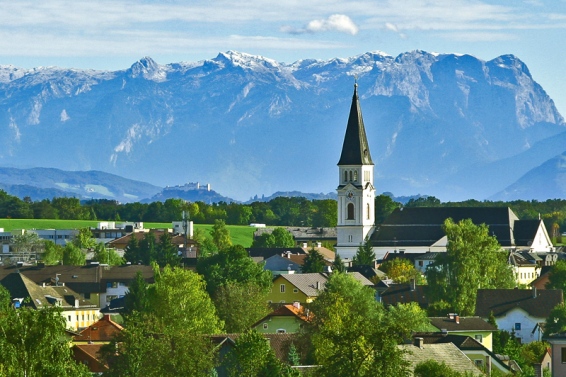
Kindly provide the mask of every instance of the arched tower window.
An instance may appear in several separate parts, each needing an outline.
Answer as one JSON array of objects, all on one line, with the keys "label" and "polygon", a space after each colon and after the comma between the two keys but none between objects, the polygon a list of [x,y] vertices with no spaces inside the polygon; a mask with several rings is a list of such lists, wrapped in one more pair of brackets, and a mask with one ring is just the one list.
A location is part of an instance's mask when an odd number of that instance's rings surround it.
[{"label": "arched tower window", "polygon": [[349,172],[349,177],[350,179],[348,180],[352,181],[352,171]]},{"label": "arched tower window", "polygon": [[347,182],[348,180],[348,172],[346,171],[344,171],[344,182]]},{"label": "arched tower window", "polygon": [[354,177],[353,181],[356,182],[358,181],[358,172],[356,171],[354,171]]},{"label": "arched tower window", "polygon": [[370,218],[370,205],[368,202],[366,206],[367,217],[368,221]]},{"label": "arched tower window", "polygon": [[349,220],[353,220],[355,219],[354,214],[354,205],[353,203],[349,203],[347,207],[347,219]]}]

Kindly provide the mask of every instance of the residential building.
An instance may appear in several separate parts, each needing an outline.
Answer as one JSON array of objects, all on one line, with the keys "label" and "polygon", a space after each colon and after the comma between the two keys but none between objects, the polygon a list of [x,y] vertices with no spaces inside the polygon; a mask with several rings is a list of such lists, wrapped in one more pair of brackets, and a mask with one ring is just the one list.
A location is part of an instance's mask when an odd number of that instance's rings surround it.
[{"label": "residential building", "polygon": [[[304,274],[285,274],[276,276],[273,280],[272,290],[267,297],[268,302],[273,304],[280,303],[282,304],[298,302],[304,304],[312,302],[319,294],[323,290],[328,279],[328,274],[322,273],[308,273]],[[373,283],[359,273],[353,271],[352,276],[366,286],[373,286]]]},{"label": "residential building", "polygon": [[283,305],[273,311],[252,325],[258,332],[265,333],[297,333],[304,324],[309,321],[312,315],[309,310],[303,306],[298,302],[294,302],[296,303]]},{"label": "residential building", "polygon": [[429,317],[431,324],[441,332],[453,335],[461,335],[468,336],[476,340],[491,352],[493,349],[493,332],[498,330],[497,328],[486,321],[479,317],[461,317],[457,314],[451,313],[444,317]]},{"label": "residential building", "polygon": [[13,304],[16,309],[22,306],[27,306],[39,310],[52,307],[57,307],[61,309],[61,314],[65,320],[67,329],[78,330],[89,326],[100,318],[100,307],[86,299],[82,298],[70,288],[61,283],[57,283],[54,285],[37,284],[20,272],[12,272],[1,279],[0,284],[6,288],[10,294]]},{"label": "residential building", "polygon": [[551,344],[551,369],[552,377],[561,377],[566,376],[566,333],[556,333],[558,334],[553,334],[543,339]]},{"label": "residential building", "polygon": [[534,289],[479,289],[477,293],[475,314],[486,320],[493,314],[498,328],[512,333],[523,343],[529,343],[533,341],[538,341],[542,339],[542,331],[539,325],[545,322],[551,311],[555,306],[563,302],[563,295],[562,290],[540,290]]},{"label": "residential building", "polygon": [[411,371],[420,363],[432,360],[445,364],[453,370],[463,374],[467,373],[473,376],[485,376],[485,374],[462,352],[452,343],[428,344],[424,343],[423,338],[416,337],[413,344],[408,344],[398,345],[399,349],[407,352],[402,355],[411,365]]},{"label": "residential building", "polygon": [[75,345],[84,344],[105,344],[110,343],[111,340],[124,329],[121,325],[115,322],[111,319],[111,315],[105,314],[102,318],[80,331],[78,335],[73,336],[73,342]]}]

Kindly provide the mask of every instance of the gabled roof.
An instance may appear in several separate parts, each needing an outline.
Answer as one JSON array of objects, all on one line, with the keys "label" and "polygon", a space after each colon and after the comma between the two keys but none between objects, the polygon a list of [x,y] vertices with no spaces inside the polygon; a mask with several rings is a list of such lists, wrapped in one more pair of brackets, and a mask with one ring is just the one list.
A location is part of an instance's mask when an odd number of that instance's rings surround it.
[{"label": "gabled roof", "polygon": [[421,308],[425,309],[429,306],[429,302],[426,296],[426,286],[420,285],[415,285],[413,290],[410,283],[406,283],[402,284],[393,284],[380,294],[381,302],[385,305],[395,305],[401,303],[405,304],[412,302],[416,302]]},{"label": "gabled roof", "polygon": [[446,329],[448,332],[467,331],[497,331],[497,327],[490,324],[484,320],[480,317],[458,317],[458,321],[447,316],[445,317],[428,317],[432,325],[440,330]]},{"label": "gabled roof", "polygon": [[246,249],[250,257],[262,257],[266,259],[274,255],[282,255],[287,252],[289,252],[292,254],[299,255],[303,254],[306,255],[305,251],[301,247],[273,248],[251,247]]},{"label": "gabled roof", "polygon": [[453,370],[462,373],[470,373],[475,376],[482,376],[483,374],[468,357],[461,352],[453,343],[445,343],[443,344],[423,344],[422,347],[418,347],[412,344],[401,345],[397,346],[401,349],[410,352],[404,355],[405,358],[412,363],[413,368],[420,363],[430,360],[434,360],[440,363],[444,363]]},{"label": "gabled roof", "polygon": [[356,82],[354,89],[350,111],[340,159],[337,165],[373,165],[369,149],[369,145],[367,140],[361,109],[359,102]]},{"label": "gabled roof", "polygon": [[76,309],[96,308],[97,306],[88,300],[80,298],[82,297],[67,286],[40,286],[19,272],[13,272],[3,278],[0,282],[8,291],[12,299],[22,299],[22,305],[28,305],[36,309],[38,309],[55,306],[61,307],[63,310]]},{"label": "gabled roof", "polygon": [[306,255],[289,255],[289,257],[284,257],[276,254],[260,262],[264,264],[263,268],[267,270],[274,271],[283,271],[285,270],[300,271],[303,262]]},{"label": "gabled roof", "polygon": [[[287,281],[308,297],[314,297],[318,296],[320,291],[324,290],[325,285],[328,279],[328,275],[323,273],[306,273],[304,274],[285,274],[275,277],[274,280],[280,277]],[[369,286],[373,286],[373,283],[358,272],[348,273],[364,285]]]},{"label": "gabled roof", "polygon": [[76,342],[82,341],[93,342],[110,342],[114,336],[122,331],[123,327],[117,323],[112,320],[108,314],[103,316],[100,320],[94,323],[88,327],[82,330],[78,336],[74,336],[73,340]]},{"label": "gabled roof", "polygon": [[296,318],[302,321],[309,321],[312,315],[302,305],[298,308],[291,304],[287,304],[281,306],[270,313],[252,325],[251,327],[254,327],[259,324],[271,318],[276,317],[291,317]]},{"label": "gabled roof", "polygon": [[515,245],[514,237],[512,232],[514,223],[518,218],[509,207],[412,207],[393,210],[391,214],[378,228],[371,238],[373,245],[378,246],[384,245],[409,246],[430,246],[445,236],[442,226],[447,218],[451,218],[456,222],[470,218],[474,224],[485,224],[489,226],[489,233],[496,236],[499,243],[503,246],[511,246]]},{"label": "gabled roof", "polygon": [[520,308],[533,317],[540,318],[547,318],[554,307],[563,302],[563,295],[562,290],[533,290],[511,289],[479,289],[477,292],[476,305],[476,315],[485,318],[489,317],[491,312],[497,317],[503,316],[509,311],[516,308]]},{"label": "gabled roof", "polygon": [[72,348],[73,357],[77,362],[82,363],[86,363],[89,369],[93,373],[100,373],[104,372],[108,370],[108,365],[104,364],[99,360],[101,347],[104,346],[101,344],[84,344],[80,345],[74,345]]},{"label": "gabled roof", "polygon": [[544,223],[540,220],[534,219],[536,220],[519,220],[515,222],[514,227],[514,233],[515,241],[517,245],[526,246],[531,246],[538,229],[542,225],[544,228]]}]

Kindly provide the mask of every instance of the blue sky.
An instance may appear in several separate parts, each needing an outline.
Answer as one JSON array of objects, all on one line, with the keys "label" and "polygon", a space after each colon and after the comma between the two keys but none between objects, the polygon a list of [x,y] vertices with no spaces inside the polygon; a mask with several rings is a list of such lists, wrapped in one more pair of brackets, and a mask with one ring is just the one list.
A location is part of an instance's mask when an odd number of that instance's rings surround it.
[{"label": "blue sky", "polygon": [[257,0],[235,1],[196,0],[192,1],[56,0],[26,1],[0,0],[0,64],[11,64],[19,67],[56,66],[69,68],[124,69],[142,57],[149,56],[161,64],[184,61],[196,61],[213,58],[221,51],[234,50],[260,55],[287,63],[306,58],[328,59],[334,57],[347,57],[378,50],[393,55],[417,49],[442,53],[467,53],[488,61],[502,54],[514,54],[526,63],[535,79],[555,101],[559,111],[566,116],[566,78],[563,71],[566,60],[566,0],[502,0],[498,1],[452,0],[337,0],[331,1],[307,0],[261,1]]}]

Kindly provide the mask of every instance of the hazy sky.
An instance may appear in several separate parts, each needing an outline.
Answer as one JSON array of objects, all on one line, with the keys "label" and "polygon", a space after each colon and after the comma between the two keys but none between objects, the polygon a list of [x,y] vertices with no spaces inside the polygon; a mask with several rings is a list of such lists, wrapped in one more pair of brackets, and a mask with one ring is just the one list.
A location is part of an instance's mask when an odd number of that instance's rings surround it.
[{"label": "hazy sky", "polygon": [[488,61],[502,54],[514,54],[526,63],[535,79],[555,101],[559,111],[566,116],[566,81],[564,70],[566,59],[566,0],[507,0],[493,1],[437,0],[343,0],[339,1],[303,0],[262,1],[258,0],[234,1],[196,0],[192,1],[56,0],[26,1],[0,0],[0,63],[28,68],[53,65],[67,68],[124,69],[142,57],[149,56],[161,64],[184,61],[195,61],[213,58],[221,51],[234,50],[260,55],[287,63],[306,58],[325,59],[335,57],[347,57],[378,50],[393,55],[416,49],[442,53],[466,53]]}]

